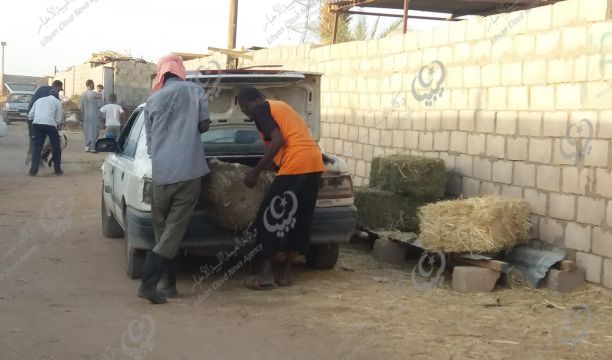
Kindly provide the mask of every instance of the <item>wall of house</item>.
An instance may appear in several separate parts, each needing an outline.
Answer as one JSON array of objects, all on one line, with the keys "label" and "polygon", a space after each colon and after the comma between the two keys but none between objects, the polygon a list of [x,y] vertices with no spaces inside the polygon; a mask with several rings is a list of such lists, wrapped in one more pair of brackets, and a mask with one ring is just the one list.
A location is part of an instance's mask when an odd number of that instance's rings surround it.
[{"label": "wall of house", "polygon": [[612,157],[610,150],[612,131],[612,0],[567,0],[554,5],[457,22],[448,22],[434,28],[377,40],[346,43],[330,46],[298,45],[254,51],[254,61],[243,61],[242,65],[281,63],[287,69],[322,72],[322,145],[326,151],[339,155],[347,161],[358,185],[367,185],[372,157],[396,153],[430,156],[443,159],[449,171],[448,193],[472,196],[492,193],[524,198],[530,202],[533,215],[533,237],[566,249],[586,271],[587,280],[612,288]]}]

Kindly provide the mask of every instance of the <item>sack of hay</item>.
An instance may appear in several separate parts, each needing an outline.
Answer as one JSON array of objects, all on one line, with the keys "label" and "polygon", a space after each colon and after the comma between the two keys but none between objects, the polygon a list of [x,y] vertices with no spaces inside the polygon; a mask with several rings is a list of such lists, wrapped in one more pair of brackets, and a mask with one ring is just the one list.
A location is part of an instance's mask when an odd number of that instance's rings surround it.
[{"label": "sack of hay", "polygon": [[393,155],[388,157],[378,158],[374,158],[371,165],[370,182],[370,187],[375,187],[383,190],[416,198],[429,199],[433,199],[437,200],[443,197],[446,180],[446,168],[443,160],[423,157],[404,155]]},{"label": "sack of hay", "polygon": [[502,250],[511,248],[529,240],[529,232],[531,225],[529,204],[526,200],[495,196],[487,196],[456,200],[443,201],[421,207],[419,214],[420,220],[420,237],[423,247],[430,251],[442,251],[448,253],[460,253],[464,252],[481,253],[496,253]]},{"label": "sack of hay", "polygon": [[247,188],[243,182],[245,173],[249,170],[249,166],[233,163],[227,163],[216,160],[209,161],[210,173],[203,178],[200,196],[200,203],[205,209],[211,220],[217,225],[233,231],[239,231],[247,228],[255,219],[261,203],[268,190],[273,178],[273,174],[266,172],[261,174],[257,184],[253,189]]},{"label": "sack of hay", "polygon": [[355,204],[358,210],[358,224],[372,230],[379,229],[409,232],[417,232],[419,223],[418,216],[418,208],[425,203],[421,200],[413,199],[405,196],[373,188],[355,188]]}]

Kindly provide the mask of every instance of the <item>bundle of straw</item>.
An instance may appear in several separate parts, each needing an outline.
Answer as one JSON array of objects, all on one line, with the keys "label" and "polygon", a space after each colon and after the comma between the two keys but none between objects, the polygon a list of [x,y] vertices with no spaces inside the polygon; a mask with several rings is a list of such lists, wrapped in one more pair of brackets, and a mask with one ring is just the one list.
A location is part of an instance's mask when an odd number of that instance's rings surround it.
[{"label": "bundle of straw", "polygon": [[218,225],[230,230],[237,231],[245,229],[254,221],[261,203],[268,190],[273,178],[272,173],[265,173],[260,176],[257,185],[251,189],[247,188],[243,182],[245,173],[249,170],[248,166],[235,163],[228,163],[215,160],[210,160],[209,165],[211,171],[203,180],[200,198],[200,203],[205,209],[211,220]]},{"label": "bundle of straw", "polygon": [[495,253],[525,242],[529,239],[529,232],[531,225],[529,204],[524,199],[515,199],[497,196],[486,196],[459,200],[443,201],[421,207],[419,215],[420,221],[421,240],[424,248],[431,251],[440,251],[451,253],[471,252],[476,253]]}]

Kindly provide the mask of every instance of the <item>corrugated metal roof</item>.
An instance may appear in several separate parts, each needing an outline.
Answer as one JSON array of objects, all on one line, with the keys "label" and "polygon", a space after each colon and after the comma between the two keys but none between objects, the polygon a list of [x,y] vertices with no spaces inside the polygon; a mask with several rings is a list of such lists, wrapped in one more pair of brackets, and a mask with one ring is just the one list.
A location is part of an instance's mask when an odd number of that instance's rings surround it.
[{"label": "corrugated metal roof", "polygon": [[[469,15],[487,15],[497,13],[515,11],[540,6],[549,5],[563,0],[409,0],[409,9],[413,10],[453,14],[454,17]],[[327,0],[328,4],[334,5],[345,10],[353,6],[393,9],[401,10],[404,6],[404,0]]]}]

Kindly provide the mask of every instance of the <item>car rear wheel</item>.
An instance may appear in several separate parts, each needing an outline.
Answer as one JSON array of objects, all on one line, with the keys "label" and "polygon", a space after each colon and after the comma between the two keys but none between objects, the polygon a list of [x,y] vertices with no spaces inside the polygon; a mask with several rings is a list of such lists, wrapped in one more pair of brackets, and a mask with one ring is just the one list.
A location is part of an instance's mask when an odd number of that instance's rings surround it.
[{"label": "car rear wheel", "polygon": [[112,213],[112,212],[108,216],[103,193],[101,199],[101,213],[102,231],[104,236],[108,238],[119,238],[123,236],[124,232],[120,225]]},{"label": "car rear wheel", "polygon": [[339,255],[339,244],[335,243],[336,244],[323,244],[311,245],[309,252],[306,255],[306,262],[309,267],[316,269],[323,270],[327,270],[331,269],[336,265]]},{"label": "car rear wheel", "polygon": [[126,272],[129,278],[134,279],[138,279],[142,277],[144,265],[146,254],[145,250],[133,248],[131,244],[129,232],[128,227],[128,222],[126,217],[124,215],[124,222],[126,227],[125,236],[125,260]]}]

